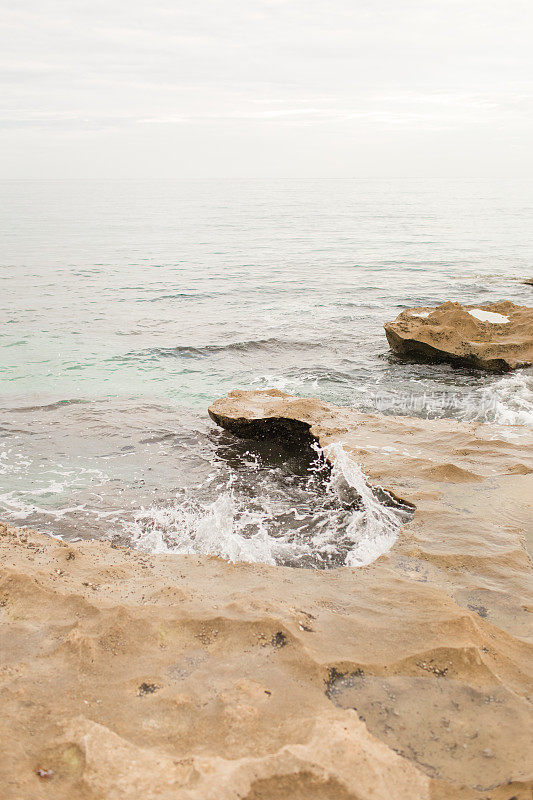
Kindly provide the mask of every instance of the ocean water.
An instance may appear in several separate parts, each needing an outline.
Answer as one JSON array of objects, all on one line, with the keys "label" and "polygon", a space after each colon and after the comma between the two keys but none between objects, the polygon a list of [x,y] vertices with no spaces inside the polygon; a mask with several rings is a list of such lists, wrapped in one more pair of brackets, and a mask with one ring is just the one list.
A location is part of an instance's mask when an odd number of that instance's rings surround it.
[{"label": "ocean water", "polygon": [[191,182],[4,181],[0,183],[0,312],[0,517],[17,524],[28,525],[68,538],[105,537],[153,551],[212,552],[227,558],[315,567],[366,563],[390,547],[407,512],[375,501],[357,465],[343,463],[332,476],[318,454],[298,453],[241,442],[215,427],[206,415],[208,403],[233,388],[275,388],[381,413],[486,420],[506,426],[512,436],[533,422],[533,379],[530,370],[503,377],[442,365],[409,363],[390,354],[382,326],[407,306],[436,305],[446,299],[478,304],[505,299],[531,305],[533,289],[520,281],[533,275],[533,185],[529,181],[378,180]]}]

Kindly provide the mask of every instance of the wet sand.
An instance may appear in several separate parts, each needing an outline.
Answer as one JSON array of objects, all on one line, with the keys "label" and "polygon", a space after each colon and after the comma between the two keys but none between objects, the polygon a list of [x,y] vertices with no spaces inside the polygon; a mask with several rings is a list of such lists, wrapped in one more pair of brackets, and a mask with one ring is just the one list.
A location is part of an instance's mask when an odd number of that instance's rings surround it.
[{"label": "wet sand", "polygon": [[235,799],[348,800],[445,800],[530,798],[532,719],[527,697],[531,687],[531,564],[526,542],[530,529],[533,480],[532,433],[450,422],[376,416],[270,391],[233,394],[210,407],[215,420],[241,435],[273,436],[276,430],[314,437],[332,458],[339,443],[357,460],[372,483],[415,507],[414,518],[403,527],[393,549],[368,566],[321,571],[228,562],[212,557],[147,555],[100,541],[67,543],[36,532],[0,526],[2,694],[0,783],[2,800],[66,800]]}]

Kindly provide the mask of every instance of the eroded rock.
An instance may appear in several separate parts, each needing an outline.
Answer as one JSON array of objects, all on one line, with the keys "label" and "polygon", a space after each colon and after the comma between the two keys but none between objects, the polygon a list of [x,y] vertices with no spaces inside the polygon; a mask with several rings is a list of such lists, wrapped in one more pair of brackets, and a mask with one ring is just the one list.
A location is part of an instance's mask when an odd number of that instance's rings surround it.
[{"label": "eroded rock", "polygon": [[400,354],[494,371],[507,371],[522,367],[530,366],[533,362],[533,309],[506,301],[476,306],[463,306],[458,303],[446,302],[435,308],[425,307],[406,309],[393,321],[385,324],[385,332],[391,349]]},{"label": "eroded rock", "polygon": [[[97,540],[66,544],[47,535],[0,526],[0,619],[2,639],[0,739],[4,747],[0,767],[0,796],[6,800],[28,798],[132,800],[378,800],[527,800],[531,790],[531,627],[527,609],[531,604],[531,565],[524,545],[531,519],[533,433],[525,429],[512,442],[493,426],[371,415],[277,392],[235,392],[211,405],[211,417],[249,437],[302,428],[324,448],[336,444],[358,462],[371,481],[417,508],[390,551],[368,567],[323,571],[227,562],[211,556],[152,554],[148,573],[142,555]],[[44,767],[55,775],[44,782],[36,772]]]}]

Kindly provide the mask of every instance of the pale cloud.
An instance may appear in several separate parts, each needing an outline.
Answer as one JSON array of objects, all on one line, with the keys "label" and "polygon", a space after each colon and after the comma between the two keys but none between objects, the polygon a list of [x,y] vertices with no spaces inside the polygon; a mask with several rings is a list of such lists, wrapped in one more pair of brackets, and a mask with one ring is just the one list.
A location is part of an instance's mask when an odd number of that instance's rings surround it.
[{"label": "pale cloud", "polygon": [[[529,143],[533,130],[533,58],[530,45],[533,22],[533,4],[519,0],[238,0],[129,0],[19,0],[16,6],[6,3],[1,13],[1,43],[0,162],[6,175],[96,174],[101,168],[118,174],[165,172],[194,175],[214,170],[220,175],[305,174],[379,172],[400,161],[404,173],[440,172],[443,152],[447,153],[447,168],[469,175],[473,165],[482,174],[528,171],[532,166]],[[337,158],[329,149],[340,147]]]}]

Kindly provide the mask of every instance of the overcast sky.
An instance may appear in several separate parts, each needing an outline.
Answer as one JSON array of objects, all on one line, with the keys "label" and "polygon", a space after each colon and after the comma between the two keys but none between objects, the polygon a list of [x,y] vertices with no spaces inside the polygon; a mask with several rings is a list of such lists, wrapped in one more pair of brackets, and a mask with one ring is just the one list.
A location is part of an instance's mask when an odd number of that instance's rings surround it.
[{"label": "overcast sky", "polygon": [[533,0],[212,0],[0,0],[0,66],[2,85],[0,101],[0,170],[3,177],[248,177],[531,176],[533,171]]}]

